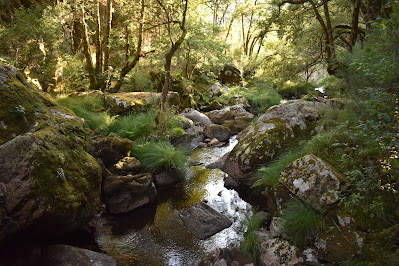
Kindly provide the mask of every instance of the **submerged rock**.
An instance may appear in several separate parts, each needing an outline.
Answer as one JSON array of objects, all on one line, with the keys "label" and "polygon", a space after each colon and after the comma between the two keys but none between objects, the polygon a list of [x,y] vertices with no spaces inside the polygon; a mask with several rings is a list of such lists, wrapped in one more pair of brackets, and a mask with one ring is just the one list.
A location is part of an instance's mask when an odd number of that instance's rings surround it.
[{"label": "submerged rock", "polygon": [[232,224],[228,217],[220,213],[203,202],[199,203],[194,203],[190,208],[190,209],[183,212],[180,215],[181,218],[188,230],[193,234],[199,239],[205,239],[217,233],[226,228],[230,227]]},{"label": "submerged rock", "polygon": [[[104,99],[106,106],[110,109],[113,114],[121,115],[125,115],[134,112],[140,112],[149,110],[154,104],[158,102],[161,96],[161,93],[147,92],[128,92],[126,93],[118,93],[106,94]],[[167,101],[172,105],[179,106],[179,96],[177,92],[169,92],[167,97]]]},{"label": "submerged rock", "polygon": [[152,202],[156,199],[157,193],[151,174],[136,174],[138,175],[116,176],[109,177],[105,180],[103,189],[104,191],[104,197],[107,209],[112,213],[125,213]]},{"label": "submerged rock", "polygon": [[315,131],[316,122],[320,115],[320,111],[328,105],[320,102],[311,102],[299,100],[297,101],[292,101],[276,106],[270,108],[265,114],[260,117],[254,125],[250,126],[241,132],[237,137],[239,141],[232,151],[229,155],[224,166],[224,171],[234,178],[244,179],[249,177],[251,172],[261,165],[269,162],[281,154],[284,148],[295,143],[296,138],[313,134]]},{"label": "submerged rock", "polygon": [[338,192],[341,188],[340,176],[334,169],[321,159],[314,155],[307,155],[293,162],[283,170],[280,176],[279,181],[297,197],[306,202],[315,209],[321,212],[327,211],[328,206],[338,201]]},{"label": "submerged rock", "polygon": [[85,149],[89,135],[84,126],[83,120],[75,115],[72,111],[60,106],[40,91],[29,86],[23,78],[14,68],[0,66],[0,73],[0,130],[0,190],[1,194],[0,209],[0,239],[7,235],[30,227],[31,231],[40,231],[41,236],[66,233],[65,232],[87,224],[98,210],[100,205],[101,177],[101,168],[93,157],[87,153]]},{"label": "submerged rock", "polygon": [[48,247],[46,252],[47,254],[47,261],[46,265],[51,266],[71,266],[69,265],[80,266],[92,265],[99,266],[116,266],[116,261],[112,257],[105,254],[100,253],[85,249],[81,248],[74,247],[66,245],[54,245]]}]

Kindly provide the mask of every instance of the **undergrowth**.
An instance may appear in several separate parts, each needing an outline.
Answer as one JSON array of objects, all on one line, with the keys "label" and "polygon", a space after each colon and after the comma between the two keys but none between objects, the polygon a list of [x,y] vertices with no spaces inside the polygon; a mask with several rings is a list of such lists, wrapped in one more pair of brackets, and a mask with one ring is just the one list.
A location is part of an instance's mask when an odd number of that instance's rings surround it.
[{"label": "undergrowth", "polygon": [[284,229],[285,233],[289,236],[291,243],[299,247],[303,248],[307,243],[311,243],[314,238],[324,227],[324,219],[321,213],[320,213],[308,205],[297,200],[295,200],[287,203],[282,211],[282,217],[284,221]]}]

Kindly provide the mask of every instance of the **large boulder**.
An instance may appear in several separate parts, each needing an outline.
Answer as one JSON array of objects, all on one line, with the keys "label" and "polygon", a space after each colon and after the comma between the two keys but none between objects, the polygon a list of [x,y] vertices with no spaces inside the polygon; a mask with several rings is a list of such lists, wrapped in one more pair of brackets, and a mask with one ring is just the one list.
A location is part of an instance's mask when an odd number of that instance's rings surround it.
[{"label": "large boulder", "polygon": [[340,179],[342,179],[339,174],[329,165],[315,155],[307,155],[293,162],[283,170],[278,181],[285,186],[290,192],[303,201],[306,202],[315,209],[321,212],[325,212],[331,204],[338,202],[338,193],[342,187]]},{"label": "large boulder", "polygon": [[[147,92],[127,92],[123,93],[118,93],[106,94],[104,98],[106,106],[110,109],[113,114],[121,115],[125,115],[131,112],[137,112],[146,111],[150,109],[154,104],[158,103],[161,97],[161,93]],[[172,105],[179,106],[180,101],[179,96],[177,92],[169,92],[167,97],[167,101]]]},{"label": "large boulder", "polygon": [[320,233],[316,240],[315,245],[318,250],[318,258],[332,263],[336,263],[344,261],[354,257],[358,253],[359,255],[362,250],[366,240],[366,233],[364,232],[358,231],[354,228],[350,226],[344,226],[340,225],[329,228],[327,231]]},{"label": "large boulder", "polygon": [[297,138],[310,135],[315,133],[316,122],[320,116],[320,111],[327,106],[325,103],[317,102],[311,102],[300,100],[288,102],[277,106],[272,107],[263,115],[259,118],[255,124],[250,126],[241,132],[236,138],[240,140],[229,155],[224,166],[224,171],[236,179],[240,178],[245,179],[249,177],[251,172],[261,165],[265,164],[276,158],[287,146],[294,144]]},{"label": "large boulder", "polygon": [[93,156],[101,159],[104,163],[104,164],[108,166],[116,163],[123,158],[130,155],[133,143],[130,139],[121,138],[116,135],[111,136],[95,136],[91,138],[90,142],[89,153]]},{"label": "large boulder", "polygon": [[60,234],[87,224],[98,210],[100,203],[101,179],[101,169],[95,159],[85,151],[90,134],[85,130],[83,120],[75,116],[73,112],[56,104],[53,100],[40,91],[29,86],[18,72],[13,68],[0,66],[0,190],[1,194],[0,209],[0,239],[9,234],[31,227],[31,231],[41,231],[41,235],[50,234]]},{"label": "large boulder", "polygon": [[178,172],[174,170],[168,170],[170,171],[165,171],[154,175],[154,182],[157,188],[165,188],[173,186],[177,184],[182,181],[182,179]]},{"label": "large boulder", "polygon": [[188,108],[187,108],[180,114],[183,116],[202,126],[205,126],[212,123],[212,121],[204,114],[194,109]]},{"label": "large boulder", "polygon": [[104,182],[104,188],[103,186],[105,203],[108,210],[112,213],[125,213],[142,206],[154,202],[157,196],[157,192],[151,174],[136,174],[138,175],[116,176],[108,177]]},{"label": "large boulder", "polygon": [[205,134],[203,133],[203,129],[199,126],[195,126],[185,129],[186,134],[176,137],[175,136],[172,140],[173,144],[181,148],[188,150],[192,150],[198,147],[199,143],[203,141],[205,138]]},{"label": "large boulder", "polygon": [[218,80],[220,80],[222,84],[227,84],[225,83],[232,84],[238,84],[241,80],[241,74],[240,70],[230,65],[225,65],[223,69],[220,73],[218,77]]},{"label": "large boulder", "polygon": [[224,108],[220,110],[216,110],[205,113],[210,119],[213,123],[227,126],[228,128],[231,123],[232,131],[239,132],[248,127],[252,121],[254,115],[246,111],[243,105],[237,105],[233,106],[229,106]]},{"label": "large boulder", "polygon": [[228,140],[230,136],[230,132],[229,129],[223,126],[215,124],[210,124],[206,126],[205,125],[204,132],[205,136],[210,139],[216,138],[219,141],[224,142]]},{"label": "large boulder", "polygon": [[256,232],[259,240],[260,240],[260,256],[259,260],[261,265],[266,266],[293,265],[302,265],[305,261],[301,252],[297,247],[290,245],[288,241],[277,238],[272,237],[269,232],[264,233],[262,232]]},{"label": "large boulder", "polygon": [[205,239],[217,233],[226,228],[230,227],[232,224],[228,217],[220,213],[203,202],[195,203],[191,206],[189,210],[182,212],[180,216],[188,230],[193,234],[199,239]]},{"label": "large boulder", "polygon": [[111,257],[105,254],[100,253],[85,249],[81,248],[74,247],[66,245],[54,245],[48,247],[46,251],[46,265],[51,266],[68,266],[72,265],[77,266],[87,266],[91,265],[96,266],[116,266],[116,261]]}]

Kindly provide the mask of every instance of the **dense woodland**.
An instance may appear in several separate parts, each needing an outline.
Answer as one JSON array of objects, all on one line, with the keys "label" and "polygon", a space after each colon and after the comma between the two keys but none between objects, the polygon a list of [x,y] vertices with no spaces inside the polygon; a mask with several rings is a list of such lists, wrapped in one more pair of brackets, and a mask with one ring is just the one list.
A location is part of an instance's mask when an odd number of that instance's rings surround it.
[{"label": "dense woodland", "polygon": [[[300,99],[313,102],[334,99],[334,107],[323,111],[317,125],[323,128],[317,134],[301,136],[269,162],[258,166],[251,174],[251,190],[255,192],[278,187],[280,174],[290,163],[307,154],[314,154],[329,163],[345,180],[347,189],[339,192],[338,208],[358,220],[355,228],[368,234],[362,252],[330,263],[349,265],[394,265],[399,263],[398,243],[399,225],[398,191],[399,187],[399,111],[398,107],[399,77],[399,2],[395,0],[149,0],[123,1],[118,0],[10,1],[0,0],[0,64],[13,66],[23,74],[30,84],[55,98],[58,103],[72,109],[75,114],[83,118],[92,135],[115,135],[135,141],[133,152],[150,173],[166,167],[176,169],[184,177],[185,153],[172,145],[173,139],[185,134],[178,113],[185,108],[208,111],[226,106],[238,95],[243,95],[250,105],[249,111],[255,115],[252,124],[270,107],[279,104],[282,99]],[[312,245],[316,236],[325,232],[331,217],[297,201],[287,204],[282,214],[290,243],[301,248]],[[118,116],[108,111],[103,101],[93,96],[77,99],[77,94],[87,95],[96,90],[100,93],[159,92],[162,96],[145,112]],[[217,82],[223,83],[219,75],[226,66],[234,67],[241,72],[238,82],[227,84],[228,90],[213,94],[208,89]],[[252,224],[248,229],[243,249],[259,258],[260,248],[255,235],[250,233],[261,226]],[[180,100],[176,107],[168,104],[167,96],[170,91],[178,92]],[[161,154],[167,150],[173,159],[155,158],[147,154]],[[25,115],[26,106],[18,105],[15,112]],[[323,89],[322,95],[315,88]]]}]

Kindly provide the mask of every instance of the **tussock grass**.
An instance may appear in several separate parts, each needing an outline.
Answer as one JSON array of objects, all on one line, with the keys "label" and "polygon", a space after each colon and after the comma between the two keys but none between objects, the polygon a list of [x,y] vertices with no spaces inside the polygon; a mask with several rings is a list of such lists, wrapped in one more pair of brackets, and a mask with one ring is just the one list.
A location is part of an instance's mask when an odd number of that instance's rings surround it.
[{"label": "tussock grass", "polygon": [[162,141],[160,142],[150,142],[140,145],[136,145],[133,149],[133,153],[139,160],[144,168],[145,169],[153,173],[156,173],[163,170],[175,170],[179,173],[181,177],[185,177],[187,170],[187,156],[183,150],[175,147],[167,141]]},{"label": "tussock grass", "polygon": [[282,211],[282,217],[284,220],[284,231],[290,238],[291,243],[297,246],[302,248],[306,245],[308,241],[312,240],[324,227],[324,222],[323,215],[308,205],[298,200],[288,202]]},{"label": "tussock grass", "polygon": [[119,116],[110,124],[109,129],[107,133],[113,132],[121,137],[135,139],[148,136],[156,130],[155,116],[154,112],[149,111],[145,113],[134,113],[124,116]]},{"label": "tussock grass", "polygon": [[246,252],[251,253],[254,259],[258,258],[260,254],[260,241],[255,232],[257,230],[261,227],[262,223],[262,219],[254,215],[251,217],[247,215],[244,215],[246,219],[242,222],[247,228],[247,230],[244,236],[244,240],[241,245],[241,249]]}]

